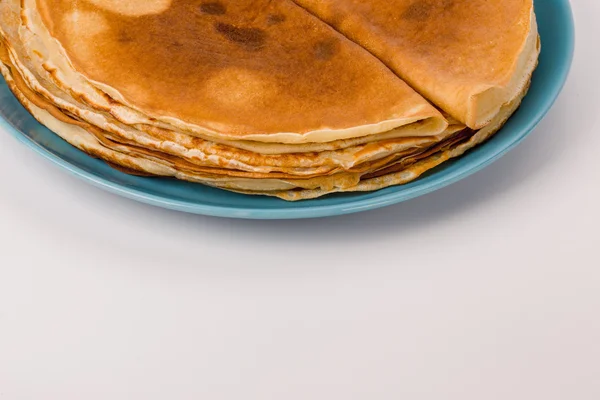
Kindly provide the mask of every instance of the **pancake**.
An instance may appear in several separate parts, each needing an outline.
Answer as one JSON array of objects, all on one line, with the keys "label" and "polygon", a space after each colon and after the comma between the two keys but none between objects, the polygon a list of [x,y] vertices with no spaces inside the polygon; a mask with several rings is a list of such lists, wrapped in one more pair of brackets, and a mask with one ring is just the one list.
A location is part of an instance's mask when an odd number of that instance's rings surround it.
[{"label": "pancake", "polygon": [[327,142],[376,134],[424,120],[432,120],[433,126],[424,135],[445,130],[446,123],[439,112],[369,53],[289,1],[240,1],[223,3],[223,13],[206,9],[208,3],[173,0],[167,9],[158,8],[152,13],[144,5],[138,14],[131,10],[124,14],[111,1],[25,0],[23,8],[27,24],[36,25],[36,15],[62,49],[47,56],[60,68],[60,58],[66,58],[75,70],[114,99],[154,119],[212,137],[282,143]]},{"label": "pancake", "polygon": [[[319,177],[303,180],[289,180],[265,177],[261,179],[249,179],[242,177],[224,177],[207,173],[199,173],[167,165],[160,159],[148,159],[142,155],[130,154],[129,150],[118,147],[114,149],[92,134],[93,130],[83,124],[57,112],[56,108],[28,91],[21,81],[18,86],[13,78],[10,65],[2,63],[0,69],[7,79],[8,84],[20,100],[40,122],[57,132],[70,143],[91,154],[118,166],[126,171],[132,170],[159,176],[169,176],[248,194],[259,194],[279,197],[286,200],[295,201],[318,197],[335,192],[362,191],[371,191],[398,184],[406,183],[417,178],[426,171],[451,158],[459,156],[469,149],[490,137],[516,109],[524,93],[513,103],[507,105],[491,124],[479,131],[463,130],[454,137],[440,143],[418,154],[375,167],[371,172],[353,173],[344,172],[330,177]],[[25,88],[25,94],[18,88]]]},{"label": "pancake", "polygon": [[[407,149],[429,145],[460,129],[460,127],[455,125],[442,134],[432,137],[414,137],[393,139],[393,132],[387,133],[392,139],[387,138],[384,134],[376,135],[384,140],[363,145],[353,146],[341,152],[329,151],[299,155],[295,154],[289,156],[279,154],[267,157],[243,151],[189,137],[165,129],[145,127],[143,132],[116,122],[106,115],[99,115],[89,108],[84,109],[70,96],[59,91],[57,87],[51,90],[50,86],[54,86],[50,76],[43,76],[46,71],[42,67],[34,74],[26,68],[27,61],[39,56],[34,52],[29,52],[13,37],[13,48],[15,53],[25,53],[20,62],[15,55],[12,59],[16,65],[20,65],[20,72],[28,83],[31,90],[36,91],[65,112],[114,134],[117,141],[137,144],[185,158],[190,162],[205,166],[236,168],[252,172],[271,172],[276,171],[304,175],[335,172],[334,168],[342,167],[348,169],[367,161],[376,160]],[[31,43],[36,39],[23,26],[20,33]],[[16,36],[17,28],[6,29],[7,36]],[[329,169],[312,169],[330,165]],[[296,168],[286,167],[286,164],[295,166]],[[422,123],[413,125],[426,126]],[[38,80],[43,81],[44,86]]]},{"label": "pancake", "polygon": [[[475,112],[481,112],[483,95],[471,93],[465,101],[462,96],[488,78],[472,74],[470,82],[455,71],[442,71],[420,86],[413,84],[425,97],[413,90],[393,64],[411,52],[400,51],[391,62],[370,48],[389,34],[373,25],[353,38],[339,18],[327,22],[326,7],[288,1],[205,1],[157,0],[125,2],[110,0],[4,0],[0,2],[0,70],[14,94],[35,118],[69,143],[125,173],[151,177],[171,177],[243,193],[273,196],[292,201],[314,198],[337,192],[370,191],[415,180],[424,172],[463,153],[493,135],[515,111],[526,92],[529,75],[523,83],[494,86],[497,110],[469,128],[461,122],[472,123],[456,106],[468,108],[476,101]],[[518,54],[528,72],[531,59],[535,64],[539,50],[532,7],[528,40],[534,42],[533,50]],[[442,98],[457,89],[449,107],[440,103],[426,91],[439,84],[435,94]],[[513,53],[504,48],[506,59],[488,75],[497,78]],[[424,21],[434,21],[440,2],[426,9]],[[351,7],[346,2],[326,2],[343,12]],[[408,40],[406,32],[417,27],[399,28],[397,40]],[[522,80],[518,67],[509,74],[512,83]],[[450,68],[432,56],[430,68]],[[426,44],[416,42],[415,51],[425,51]],[[442,44],[431,39],[432,51]],[[459,54],[457,71],[466,58]],[[406,7],[413,0],[404,0],[397,4]],[[409,71],[411,76],[421,76],[419,71]],[[457,15],[466,15],[467,5]]]},{"label": "pancake", "polygon": [[[164,136],[162,128],[167,129],[167,136],[176,135],[178,140],[188,142],[198,142],[193,139],[179,134],[176,127],[161,123],[120,104],[112,99],[107,99],[107,94],[90,87],[66,60],[49,60],[50,55],[61,52],[61,46],[54,40],[43,37],[49,33],[40,23],[36,25],[35,21],[40,19],[36,13],[23,11],[23,25],[20,32],[23,42],[27,43],[26,51],[21,49],[16,53],[25,53],[21,60],[14,61],[22,71],[30,68],[38,80],[45,86],[57,86],[80,102],[105,111],[122,123],[134,125],[139,129],[146,131],[151,130],[151,134],[159,132],[160,137]],[[385,132],[366,136],[323,143],[305,143],[299,144],[265,143],[242,140],[238,141],[223,140],[222,138],[208,137],[192,129],[193,135],[210,141],[264,154],[278,154],[304,152],[316,152],[332,150],[394,138],[433,135],[439,132],[439,119],[428,119]],[[11,1],[16,9],[13,13],[19,13],[17,0],[10,0],[0,5],[6,8]],[[458,126],[452,126],[450,131],[455,131]],[[455,125],[457,121],[449,121]]]},{"label": "pancake", "polygon": [[474,129],[482,128],[496,116],[504,105],[516,100],[530,79],[538,58],[538,34],[532,0],[376,0],[364,1],[342,0],[293,0],[372,53],[426,98],[462,122]]}]

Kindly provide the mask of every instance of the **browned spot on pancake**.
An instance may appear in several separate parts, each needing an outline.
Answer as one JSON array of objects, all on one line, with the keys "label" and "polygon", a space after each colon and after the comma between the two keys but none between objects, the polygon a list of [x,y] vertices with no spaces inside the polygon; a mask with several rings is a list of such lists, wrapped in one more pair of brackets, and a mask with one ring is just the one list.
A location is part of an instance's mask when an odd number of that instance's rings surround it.
[{"label": "browned spot on pancake", "polygon": [[431,17],[432,12],[436,12],[438,13],[447,11],[454,6],[455,0],[418,0],[405,9],[402,15],[402,19],[417,21],[424,21]]},{"label": "browned spot on pancake", "polygon": [[443,0],[443,3],[442,1],[444,11],[449,11],[449,9],[453,7],[455,4],[455,0]]},{"label": "browned spot on pancake", "polygon": [[266,39],[265,33],[262,29],[256,28],[244,28],[224,23],[218,23],[214,26],[218,32],[229,40],[238,44],[239,44],[248,50],[259,50],[264,46]]},{"label": "browned spot on pancake", "polygon": [[432,11],[433,7],[429,2],[420,0],[413,3],[408,7],[405,10],[402,15],[403,19],[419,21],[423,21],[427,19]]},{"label": "browned spot on pancake", "polygon": [[[347,41],[328,26],[287,0],[151,0],[147,2],[170,2],[171,6],[160,13],[137,15],[110,12],[90,5],[92,0],[80,1],[78,6],[67,0],[36,0],[59,8],[45,16],[52,35],[62,42],[76,69],[98,82],[108,84],[124,98],[149,114],[170,116],[227,135],[267,134],[285,132],[306,132],[328,128],[335,130],[379,121],[404,106],[401,102],[404,88],[398,79],[374,58]],[[211,15],[202,12],[201,5],[218,1],[226,6],[226,15]],[[72,14],[74,10],[93,23],[94,36],[83,32]],[[133,117],[120,108],[112,106],[115,119],[130,124]],[[118,40],[121,31],[127,33],[133,41],[125,43]],[[271,21],[286,20],[278,25],[268,25],[269,15]]]},{"label": "browned spot on pancake", "polygon": [[330,60],[339,50],[340,44],[338,39],[332,38],[333,39],[328,39],[320,41],[314,46],[314,54],[317,59],[324,61]]},{"label": "browned spot on pancake", "polygon": [[226,7],[221,2],[217,1],[213,1],[209,2],[205,2],[201,4],[200,9],[201,12],[206,14],[213,15],[224,15],[226,12]]},{"label": "browned spot on pancake", "polygon": [[119,43],[129,43],[133,41],[133,37],[126,32],[124,31],[120,31],[122,32],[119,32],[117,39]]},{"label": "browned spot on pancake", "polygon": [[280,14],[269,14],[267,18],[267,25],[271,26],[273,25],[277,25],[282,23],[285,22],[286,18],[284,15]]}]

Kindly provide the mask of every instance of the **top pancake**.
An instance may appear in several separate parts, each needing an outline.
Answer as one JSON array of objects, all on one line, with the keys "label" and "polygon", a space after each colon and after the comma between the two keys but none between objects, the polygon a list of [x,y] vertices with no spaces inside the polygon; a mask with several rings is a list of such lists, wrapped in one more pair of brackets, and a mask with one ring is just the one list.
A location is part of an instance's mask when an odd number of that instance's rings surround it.
[{"label": "top pancake", "polygon": [[430,134],[437,134],[447,126],[441,114],[372,55],[299,7],[289,1],[213,1],[161,0],[126,2],[118,0],[38,0],[24,2],[37,8],[50,34],[59,41],[75,69],[119,100],[151,116],[169,117],[205,128],[215,134],[238,139],[285,143],[325,142],[379,133],[424,120],[435,120]]},{"label": "top pancake", "polygon": [[521,93],[537,63],[538,50],[537,45],[538,36],[532,0],[372,0],[368,1],[348,0],[293,0],[298,4],[310,11],[379,58],[422,95],[459,120],[474,129],[480,128],[489,122],[500,110],[501,106],[513,100]]}]

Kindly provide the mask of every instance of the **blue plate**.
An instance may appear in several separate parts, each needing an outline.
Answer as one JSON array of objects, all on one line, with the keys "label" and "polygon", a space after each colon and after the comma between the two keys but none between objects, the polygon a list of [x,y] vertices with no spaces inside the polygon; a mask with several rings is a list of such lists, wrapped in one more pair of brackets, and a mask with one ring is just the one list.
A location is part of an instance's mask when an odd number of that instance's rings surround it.
[{"label": "blue plate", "polygon": [[149,204],[185,212],[226,217],[262,219],[284,219],[322,217],[345,214],[374,209],[408,200],[447,186],[483,168],[499,158],[522,141],[535,127],[551,107],[565,83],[571,63],[574,49],[574,27],[569,0],[536,0],[535,4],[541,38],[543,43],[539,66],[534,75],[529,93],[524,100],[520,109],[492,139],[457,159],[446,163],[428,173],[420,179],[409,184],[385,189],[373,193],[351,194],[336,194],[319,199],[292,203],[273,198],[241,195],[172,179],[134,177],[117,171],[71,146],[39,123],[25,110],[13,96],[4,82],[0,80],[0,130],[8,132],[39,153],[77,176],[97,186],[117,194]]}]

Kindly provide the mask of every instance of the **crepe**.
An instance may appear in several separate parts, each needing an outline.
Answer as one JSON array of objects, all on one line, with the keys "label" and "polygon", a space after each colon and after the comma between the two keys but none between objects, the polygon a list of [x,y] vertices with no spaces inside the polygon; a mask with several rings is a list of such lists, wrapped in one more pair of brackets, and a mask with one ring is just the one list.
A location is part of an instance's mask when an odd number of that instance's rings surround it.
[{"label": "crepe", "polygon": [[460,121],[474,129],[482,128],[496,116],[504,105],[517,99],[530,79],[538,58],[538,36],[536,20],[532,0],[376,0],[364,1],[342,0],[293,0],[375,55],[421,94]]},{"label": "crepe", "polygon": [[[124,172],[145,176],[172,177],[243,193],[275,196],[292,201],[313,198],[336,192],[375,190],[409,181],[452,157],[458,156],[494,134],[518,106],[527,89],[525,85],[503,103],[488,123],[476,129],[465,128],[452,107],[437,109],[401,79],[401,75],[364,49],[361,41],[344,36],[306,10],[288,0],[268,1],[191,2],[180,0],[163,0],[123,2],[108,0],[3,0],[0,4],[0,69],[11,89],[33,116],[74,146]],[[535,40],[535,61],[540,48]]]},{"label": "crepe", "polygon": [[[183,129],[201,133],[210,137],[284,143],[327,142],[376,134],[431,118],[435,126],[432,130],[442,131],[447,126],[440,113],[369,53],[289,1],[242,1],[223,3],[200,3],[183,0],[173,0],[167,9],[158,8],[153,12],[146,4],[137,12],[120,13],[115,1],[25,0],[23,6],[29,28],[43,37],[43,29],[38,26],[40,21],[63,48],[50,54],[44,62],[55,63],[55,67],[62,73],[60,60],[66,58],[79,73],[116,100],[151,117]],[[217,12],[205,4],[222,4],[222,9]],[[42,52],[49,40],[36,50]],[[68,77],[64,83],[72,85]]]}]

